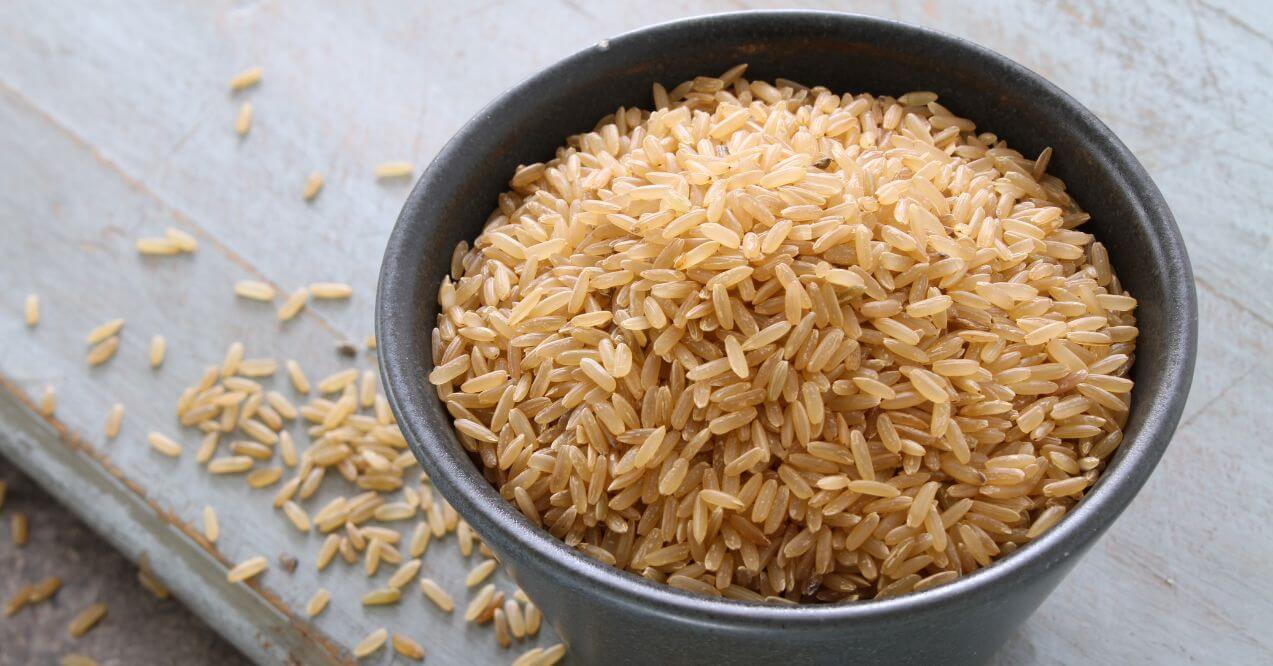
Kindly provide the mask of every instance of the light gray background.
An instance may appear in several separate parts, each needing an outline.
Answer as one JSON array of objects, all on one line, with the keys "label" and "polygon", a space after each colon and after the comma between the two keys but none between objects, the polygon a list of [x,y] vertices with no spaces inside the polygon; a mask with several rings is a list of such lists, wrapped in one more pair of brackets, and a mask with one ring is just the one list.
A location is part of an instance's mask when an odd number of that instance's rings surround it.
[{"label": "light gray background", "polygon": [[[180,390],[235,337],[248,341],[250,355],[295,355],[317,376],[339,366],[331,345],[369,333],[376,271],[383,243],[408,186],[373,182],[370,170],[380,161],[409,158],[422,166],[469,116],[500,91],[552,61],[627,29],[691,14],[760,7],[771,3],[641,1],[613,9],[588,2],[217,2],[138,0],[95,6],[63,0],[11,0],[0,4],[0,372],[0,449],[133,559],[142,551],[168,554],[167,582],[237,646],[258,659],[281,660],[311,635],[333,642],[314,658],[328,658],[380,623],[414,632],[436,663],[511,661],[484,630],[464,630],[418,603],[368,619],[356,606],[362,575],[266,574],[262,587],[275,601],[217,585],[224,563],[258,552],[294,551],[308,563],[317,544],[291,535],[263,498],[198,474],[192,460],[156,460],[141,439],[150,428],[174,432],[170,406]],[[1273,106],[1273,4],[1192,2],[1073,2],[806,3],[903,19],[974,39],[1036,70],[1079,99],[1114,129],[1151,171],[1179,220],[1197,273],[1202,342],[1193,391],[1172,447],[1134,505],[999,656],[1000,664],[1267,663],[1273,658],[1270,512],[1273,466],[1262,448],[1270,429],[1272,292],[1273,136],[1267,113]],[[28,613],[0,623],[0,661],[21,662],[60,653],[71,601],[108,596],[113,609],[91,654],[125,663],[155,661],[183,635],[219,661],[227,650],[187,621],[168,622],[162,642],[135,640],[154,627],[152,601],[123,589],[133,583],[124,564],[97,567],[63,557],[67,541],[39,536],[19,556],[0,542],[0,598],[49,570],[75,569],[76,588],[60,592],[61,613]],[[267,279],[286,290],[314,280],[348,280],[359,290],[351,303],[314,307],[289,327],[276,327],[271,311],[234,302],[229,284],[241,278]],[[103,369],[85,370],[82,337],[91,326],[118,315],[129,319],[120,356]],[[151,261],[137,258],[131,243],[171,225],[199,235],[203,246],[195,256]],[[238,525],[208,557],[182,531],[209,501]],[[320,583],[334,589],[333,607],[314,627],[288,616]],[[124,436],[108,445],[99,434],[106,409],[115,398],[130,405]],[[224,89],[231,74],[254,63],[265,67],[265,83],[233,98]],[[440,579],[456,581],[466,566],[445,543],[426,562]],[[62,403],[54,420],[31,419],[29,407],[49,383],[58,386]],[[171,359],[158,373],[144,366],[145,346],[154,331],[168,335]],[[33,290],[45,297],[45,322],[34,332],[20,323],[22,297]],[[313,206],[298,201],[302,180],[314,168],[327,174],[328,186]],[[240,99],[254,102],[257,122],[245,141],[230,128]],[[40,509],[40,530],[78,530],[54,509]]]}]

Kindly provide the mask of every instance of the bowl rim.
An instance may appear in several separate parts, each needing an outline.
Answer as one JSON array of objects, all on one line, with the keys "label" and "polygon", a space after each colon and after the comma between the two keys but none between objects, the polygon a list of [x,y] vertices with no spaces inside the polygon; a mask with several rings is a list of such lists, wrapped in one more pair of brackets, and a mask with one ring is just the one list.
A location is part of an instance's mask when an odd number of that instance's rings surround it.
[{"label": "bowl rim", "polygon": [[[1166,448],[1182,412],[1192,377],[1197,345],[1197,308],[1192,271],[1180,233],[1161,193],[1131,151],[1086,107],[1038,74],[995,51],[957,36],[895,20],[849,13],[799,10],[754,10],[703,15],[659,23],[623,33],[583,49],[543,69],[495,97],[477,113],[442,148],[411,191],[387,243],[377,292],[376,325],[381,375],[390,405],[412,449],[444,496],[477,531],[520,551],[519,557],[532,560],[558,585],[588,587],[618,603],[715,624],[746,625],[777,622],[788,628],[832,621],[897,619],[914,613],[987,599],[994,591],[1065,565],[1071,555],[1083,552],[1123,511],[1147,479]],[[685,30],[714,30],[733,22],[801,20],[836,21],[862,29],[899,31],[964,51],[1000,73],[1025,82],[1080,121],[1101,156],[1118,166],[1119,186],[1148,219],[1157,223],[1154,259],[1172,266],[1164,292],[1186,313],[1160,334],[1176,337],[1165,353],[1155,402],[1136,406],[1147,413],[1141,430],[1123,442],[1118,455],[1092,489],[1060,523],[1013,554],[954,581],[921,592],[849,603],[786,605],[732,600],[692,594],[595,561],[534,525],[486,483],[471,460],[452,455],[443,447],[423,445],[433,437],[454,437],[454,432],[435,433],[411,412],[439,404],[432,387],[418,375],[406,376],[396,359],[408,357],[412,331],[399,323],[411,317],[398,313],[393,296],[418,280],[420,254],[414,253],[410,242],[413,219],[439,177],[439,165],[467,158],[462,150],[498,111],[549,80],[568,76],[572,69],[598,53]]]}]

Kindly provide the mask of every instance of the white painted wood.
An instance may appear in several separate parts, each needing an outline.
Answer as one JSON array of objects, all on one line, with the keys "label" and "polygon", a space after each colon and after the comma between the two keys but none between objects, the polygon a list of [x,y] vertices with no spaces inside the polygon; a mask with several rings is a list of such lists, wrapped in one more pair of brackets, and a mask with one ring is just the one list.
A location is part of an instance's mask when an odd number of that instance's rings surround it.
[{"label": "white painted wood", "polygon": [[[238,480],[212,479],[195,469],[191,433],[186,456],[176,463],[153,455],[143,443],[148,429],[178,433],[171,414],[176,395],[235,338],[246,341],[250,355],[295,356],[314,378],[342,366],[333,344],[369,334],[380,252],[409,183],[376,183],[370,172],[379,161],[410,159],[422,167],[467,118],[498,92],[560,57],[621,31],[684,15],[766,5],[742,2],[640,2],[614,10],[588,3],[251,2],[229,3],[126,1],[103,8],[64,1],[16,0],[0,4],[0,279],[0,399],[29,406],[48,383],[59,387],[58,425],[93,451],[78,467],[120,493],[133,493],[101,468],[107,462],[172,519],[194,525],[204,504],[216,505],[226,528],[216,567],[256,553],[294,552],[303,562],[295,575],[272,570],[261,583],[281,600],[275,616],[298,611],[318,584],[333,589],[334,603],[312,628],[346,649],[381,623],[418,638],[435,664],[510,662],[484,629],[466,629],[413,596],[398,610],[363,613],[356,599],[369,586],[358,571],[311,571],[318,537],[299,538],[269,506],[270,491],[247,493]],[[1260,112],[1273,103],[1273,12],[1268,4],[1176,0],[1148,5],[1089,0],[1039,6],[1016,3],[804,3],[895,17],[972,38],[1046,75],[1102,117],[1146,164],[1172,206],[1190,248],[1201,301],[1201,349],[1193,392],[1174,444],[1134,505],[999,656],[999,663],[1254,663],[1273,659],[1270,569],[1273,465],[1258,446],[1273,424],[1267,401],[1273,378],[1268,342],[1272,328],[1273,131]],[[58,477],[57,455],[23,455],[22,446],[66,447],[50,428],[30,431],[11,418],[0,425],[0,447],[134,557],[140,541],[119,526],[142,524],[137,515],[93,501]],[[279,327],[271,309],[235,300],[230,284],[244,278],[269,280],[285,291],[315,280],[347,280],[357,288],[352,302],[315,304],[298,320]],[[281,660],[303,619],[245,632],[241,615],[226,619],[224,603],[194,606],[244,650],[261,660]],[[128,319],[119,356],[101,369],[85,368],[83,337],[91,326],[116,316]],[[132,242],[171,225],[196,234],[203,245],[194,256],[142,260]],[[433,545],[424,567],[463,600],[463,564],[452,541]],[[100,433],[106,410],[116,398],[129,405],[124,433],[108,444]],[[265,68],[260,87],[231,96],[225,83],[250,64]],[[146,345],[153,332],[168,337],[169,359],[157,372],[145,366]],[[42,294],[44,319],[34,331],[21,324],[22,299],[29,291]],[[232,133],[233,114],[244,99],[255,105],[255,125],[244,140]],[[187,601],[206,593],[211,583],[173,573],[169,581]],[[298,192],[312,170],[324,172],[328,183],[315,203],[303,203]],[[193,557],[198,546],[173,530],[166,546]]]}]

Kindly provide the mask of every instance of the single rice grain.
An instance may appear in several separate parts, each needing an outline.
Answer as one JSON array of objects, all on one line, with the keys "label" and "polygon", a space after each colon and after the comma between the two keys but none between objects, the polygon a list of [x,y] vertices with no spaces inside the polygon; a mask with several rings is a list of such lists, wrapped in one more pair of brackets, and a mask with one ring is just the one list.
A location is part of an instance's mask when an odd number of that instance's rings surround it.
[{"label": "single rice grain", "polygon": [[50,385],[45,387],[40,399],[39,406],[39,411],[42,416],[47,417],[52,417],[57,408],[57,393],[56,388]]},{"label": "single rice grain", "polygon": [[454,599],[434,581],[430,578],[421,578],[419,582],[419,586],[424,595],[442,611],[449,613],[454,610]]},{"label": "single rice grain", "polygon": [[220,530],[218,517],[213,507],[209,505],[204,507],[202,514],[203,528],[203,534],[206,540],[210,543],[215,544],[219,537]]},{"label": "single rice grain", "polygon": [[308,301],[310,294],[307,288],[303,287],[291,293],[279,309],[277,315],[279,321],[288,321],[297,315],[305,306]]},{"label": "single rice grain", "polygon": [[33,587],[29,596],[28,602],[33,604],[42,602],[52,597],[62,587],[62,582],[60,578],[56,576],[48,576],[40,581]]},{"label": "single rice grain", "polygon": [[353,650],[353,655],[357,658],[363,658],[368,656],[380,649],[385,643],[388,637],[387,629],[379,628],[369,634],[356,645]]},{"label": "single rice grain", "polygon": [[173,227],[167,227],[165,230],[165,237],[177,247],[180,252],[191,253],[196,251],[198,247],[198,241],[193,235]]},{"label": "single rice grain", "polygon": [[40,300],[38,295],[33,293],[28,295],[25,300],[23,310],[24,316],[24,320],[27,326],[33,328],[39,324],[40,318]]},{"label": "single rice grain", "polygon": [[149,237],[136,240],[136,248],[140,254],[148,256],[160,256],[180,254],[182,252],[181,245],[176,241],[167,237]]},{"label": "single rice grain", "polygon": [[419,643],[408,637],[402,634],[394,633],[391,640],[393,649],[399,654],[408,659],[416,661],[423,661],[425,658],[425,650]]},{"label": "single rice grain", "polygon": [[316,198],[322,189],[324,184],[324,176],[320,173],[315,171],[308,176],[304,184],[302,191],[302,197],[304,201],[311,201]]},{"label": "single rice grain", "polygon": [[101,342],[119,333],[125,324],[125,320],[120,318],[110,320],[91,329],[85,339],[88,344],[93,345]]},{"label": "single rice grain", "polygon": [[311,386],[301,367],[297,361],[289,359],[285,364],[288,376],[293,386],[297,393],[304,395],[310,392]]},{"label": "single rice grain", "polygon": [[352,295],[353,291],[352,287],[348,284],[335,282],[316,282],[309,285],[309,290],[312,296],[316,299],[343,299],[348,298]]},{"label": "single rice grain", "polygon": [[246,136],[250,129],[252,124],[253,114],[253,107],[251,103],[244,101],[235,116],[234,127],[235,132],[241,137]]},{"label": "single rice grain", "polygon": [[147,436],[147,440],[153,449],[164,455],[171,457],[179,457],[182,452],[182,446],[172,439],[158,432],[150,432]]},{"label": "single rice grain", "polygon": [[408,177],[412,175],[414,171],[414,163],[403,161],[381,163],[375,167],[375,177],[379,180],[383,180]]},{"label": "single rice grain", "polygon": [[166,341],[164,336],[156,334],[152,338],[149,349],[149,363],[152,368],[157,368],[163,363],[166,353]]},{"label": "single rice grain", "polygon": [[228,582],[232,584],[245,581],[258,575],[268,568],[268,560],[263,556],[258,555],[247,559],[238,564],[229,570],[226,577]]},{"label": "single rice grain", "polygon": [[277,292],[273,286],[262,281],[242,280],[234,283],[234,291],[236,295],[250,300],[263,301],[272,301],[275,297]]},{"label": "single rice grain", "polygon": [[262,68],[258,66],[253,66],[242,71],[233,76],[229,83],[230,90],[237,92],[254,86],[260,83],[262,79]]},{"label": "single rice grain", "polygon": [[19,512],[15,512],[11,517],[10,522],[11,540],[16,546],[21,547],[27,543],[29,538],[29,522],[25,513]]},{"label": "single rice grain", "polygon": [[307,617],[315,617],[322,613],[327,606],[330,599],[330,592],[325,588],[319,588],[309,600],[306,605],[305,609]]},{"label": "single rice grain", "polygon": [[119,336],[112,336],[103,340],[91,348],[86,356],[86,361],[90,367],[94,367],[102,364],[111,359],[115,354],[119,348],[120,340]]},{"label": "single rice grain", "polygon": [[114,403],[108,412],[104,428],[104,433],[107,439],[115,439],[119,434],[125,412],[125,407],[123,403]]},{"label": "single rice grain", "polygon": [[107,613],[107,606],[102,603],[94,603],[83,610],[74,617],[68,627],[68,633],[70,637],[75,638],[81,637],[98,624],[104,618]]}]

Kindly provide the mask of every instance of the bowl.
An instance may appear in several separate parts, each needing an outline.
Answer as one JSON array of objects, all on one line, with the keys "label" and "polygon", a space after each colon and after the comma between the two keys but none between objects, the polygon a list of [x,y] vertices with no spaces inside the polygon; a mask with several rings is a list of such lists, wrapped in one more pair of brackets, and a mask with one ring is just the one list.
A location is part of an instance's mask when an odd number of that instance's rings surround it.
[{"label": "bowl", "polygon": [[[402,431],[438,490],[496,553],[582,663],[974,663],[986,660],[1042,602],[1135,496],[1165,450],[1185,404],[1195,357],[1197,311],[1191,269],[1178,229],[1160,192],[1128,149],[1091,112],[1042,77],[998,54],[960,38],[888,20],[835,13],[803,11],[756,11],[693,18],[649,27],[600,42],[550,67],[498,97],[478,114],[443,148],[410,194],[388,243],[379,283],[376,326],[384,384]],[[1124,441],[1102,478],[1060,524],[1019,551],[950,584],[899,598],[832,605],[786,606],[744,603],[692,595],[593,561],[535,526],[489,484],[454,435],[451,421],[426,378],[431,369],[430,336],[437,313],[437,291],[455,245],[478,234],[517,165],[550,159],[568,135],[590,130],[595,121],[621,105],[651,107],[651,82],[671,85],[701,74],[714,75],[745,61],[750,79],[786,78],[845,92],[899,95],[910,90],[932,90],[951,109],[1028,155],[1053,147],[1051,168],[1093,218],[1084,228],[1103,242],[1126,289],[1137,298],[1140,335],[1132,376],[1136,384]]]}]

